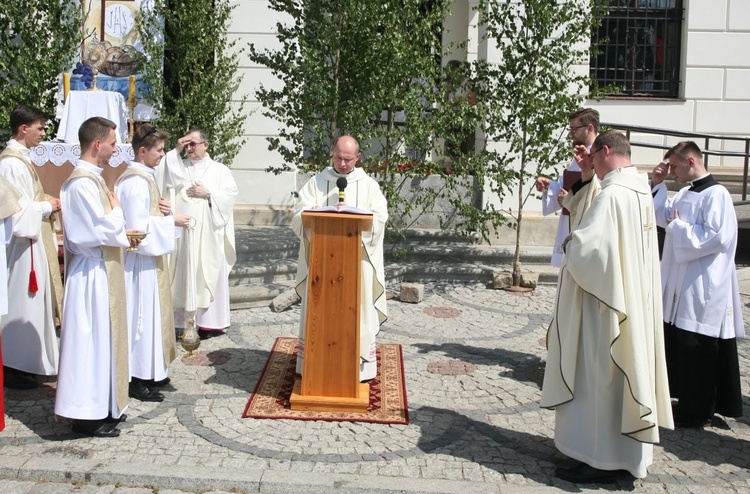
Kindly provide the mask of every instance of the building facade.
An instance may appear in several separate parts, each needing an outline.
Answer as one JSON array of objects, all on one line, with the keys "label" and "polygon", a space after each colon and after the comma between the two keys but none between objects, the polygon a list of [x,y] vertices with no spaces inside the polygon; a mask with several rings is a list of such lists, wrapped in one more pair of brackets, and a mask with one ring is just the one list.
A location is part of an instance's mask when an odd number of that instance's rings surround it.
[{"label": "building facade", "polygon": [[[580,70],[589,70],[604,82],[613,82],[625,88],[622,94],[586,104],[599,110],[603,121],[608,123],[731,136],[750,136],[750,2],[746,0],[619,0],[599,31],[593,35],[607,38],[601,55]],[[294,171],[275,175],[264,171],[270,166],[278,166],[282,158],[268,150],[267,137],[277,135],[280,124],[263,116],[261,107],[253,95],[259,85],[273,86],[279,83],[266,67],[255,65],[245,58],[240,65],[244,78],[237,94],[250,94],[249,115],[244,133],[246,143],[234,161],[232,169],[241,192],[237,203],[252,213],[246,218],[283,218],[277,213],[293,206],[296,179]],[[275,24],[284,20],[263,0],[232,0],[237,4],[229,36],[262,47],[276,47]],[[469,40],[466,52],[454,53],[451,58],[484,59],[493,62],[493,50],[481,37],[477,0],[454,0],[452,12],[445,22],[444,46],[452,41]],[[659,162],[661,150],[636,149],[634,153],[634,162],[645,167]],[[713,167],[720,166],[729,173],[741,173],[741,160],[733,158],[724,158],[711,163]],[[647,134],[633,134],[633,140],[668,145],[679,139]],[[711,142],[712,149],[742,150],[737,142]],[[527,207],[531,215],[538,210],[538,204],[529,201]]]}]

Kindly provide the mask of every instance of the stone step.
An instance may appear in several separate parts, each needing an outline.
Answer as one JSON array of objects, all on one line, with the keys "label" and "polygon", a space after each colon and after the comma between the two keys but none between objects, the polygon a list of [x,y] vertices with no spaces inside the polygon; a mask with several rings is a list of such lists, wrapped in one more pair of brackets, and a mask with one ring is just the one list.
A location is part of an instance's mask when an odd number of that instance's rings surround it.
[{"label": "stone step", "polygon": [[230,286],[229,292],[230,294],[230,306],[232,310],[236,310],[250,308],[265,307],[278,295],[294,287],[294,281],[287,284],[281,283],[271,283],[263,285],[252,284],[248,285]]},{"label": "stone step", "polygon": [[260,262],[268,260],[287,259],[296,259],[298,254],[299,240],[290,227],[282,226],[253,226],[241,225],[235,227],[235,243],[238,262]]},{"label": "stone step", "polygon": [[295,279],[297,267],[297,256],[295,251],[294,259],[286,258],[279,258],[278,260],[270,259],[260,262],[244,259],[237,262],[230,273],[229,280],[230,286],[249,285],[256,285],[272,283],[293,281]]}]

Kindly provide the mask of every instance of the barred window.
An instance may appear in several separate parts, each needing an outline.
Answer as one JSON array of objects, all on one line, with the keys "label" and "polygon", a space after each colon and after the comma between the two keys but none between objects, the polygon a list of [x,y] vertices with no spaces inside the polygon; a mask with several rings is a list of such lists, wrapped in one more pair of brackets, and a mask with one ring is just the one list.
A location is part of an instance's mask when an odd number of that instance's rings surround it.
[{"label": "barred window", "polygon": [[683,0],[611,0],[610,5],[599,10],[602,25],[592,34],[592,43],[599,48],[590,61],[591,77],[599,87],[615,86],[615,96],[677,98],[679,94],[680,59],[683,15]]}]

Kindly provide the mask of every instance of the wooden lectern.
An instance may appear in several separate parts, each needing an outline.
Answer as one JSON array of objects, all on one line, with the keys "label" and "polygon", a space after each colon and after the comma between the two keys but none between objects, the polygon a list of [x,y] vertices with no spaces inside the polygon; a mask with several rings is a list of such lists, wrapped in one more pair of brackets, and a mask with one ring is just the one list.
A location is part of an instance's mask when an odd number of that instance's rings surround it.
[{"label": "wooden lectern", "polygon": [[359,382],[360,357],[360,306],[362,249],[361,244],[361,232],[372,228],[372,215],[307,211],[302,213],[302,225],[312,231],[308,259],[307,299],[306,308],[304,358],[301,379],[296,380],[290,402],[292,410],[366,412],[369,404],[369,384]]}]

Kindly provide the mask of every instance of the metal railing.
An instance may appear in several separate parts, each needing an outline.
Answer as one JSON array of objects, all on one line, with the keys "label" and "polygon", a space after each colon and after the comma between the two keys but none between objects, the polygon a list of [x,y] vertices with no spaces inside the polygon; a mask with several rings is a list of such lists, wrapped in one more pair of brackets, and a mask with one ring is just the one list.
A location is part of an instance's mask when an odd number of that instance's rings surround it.
[{"label": "metal railing", "polygon": [[[750,161],[750,137],[730,136],[680,131],[602,122],[601,126],[618,130],[624,132],[630,143],[631,147],[654,149],[659,149],[666,152],[673,145],[633,141],[631,137],[632,133],[638,133],[680,138],[694,141],[703,151],[704,163],[708,169],[710,156],[739,158],[743,160],[744,168],[742,182],[742,201],[747,201],[748,176]],[[734,151],[711,149],[711,141],[730,141],[743,143],[744,151]]]}]

